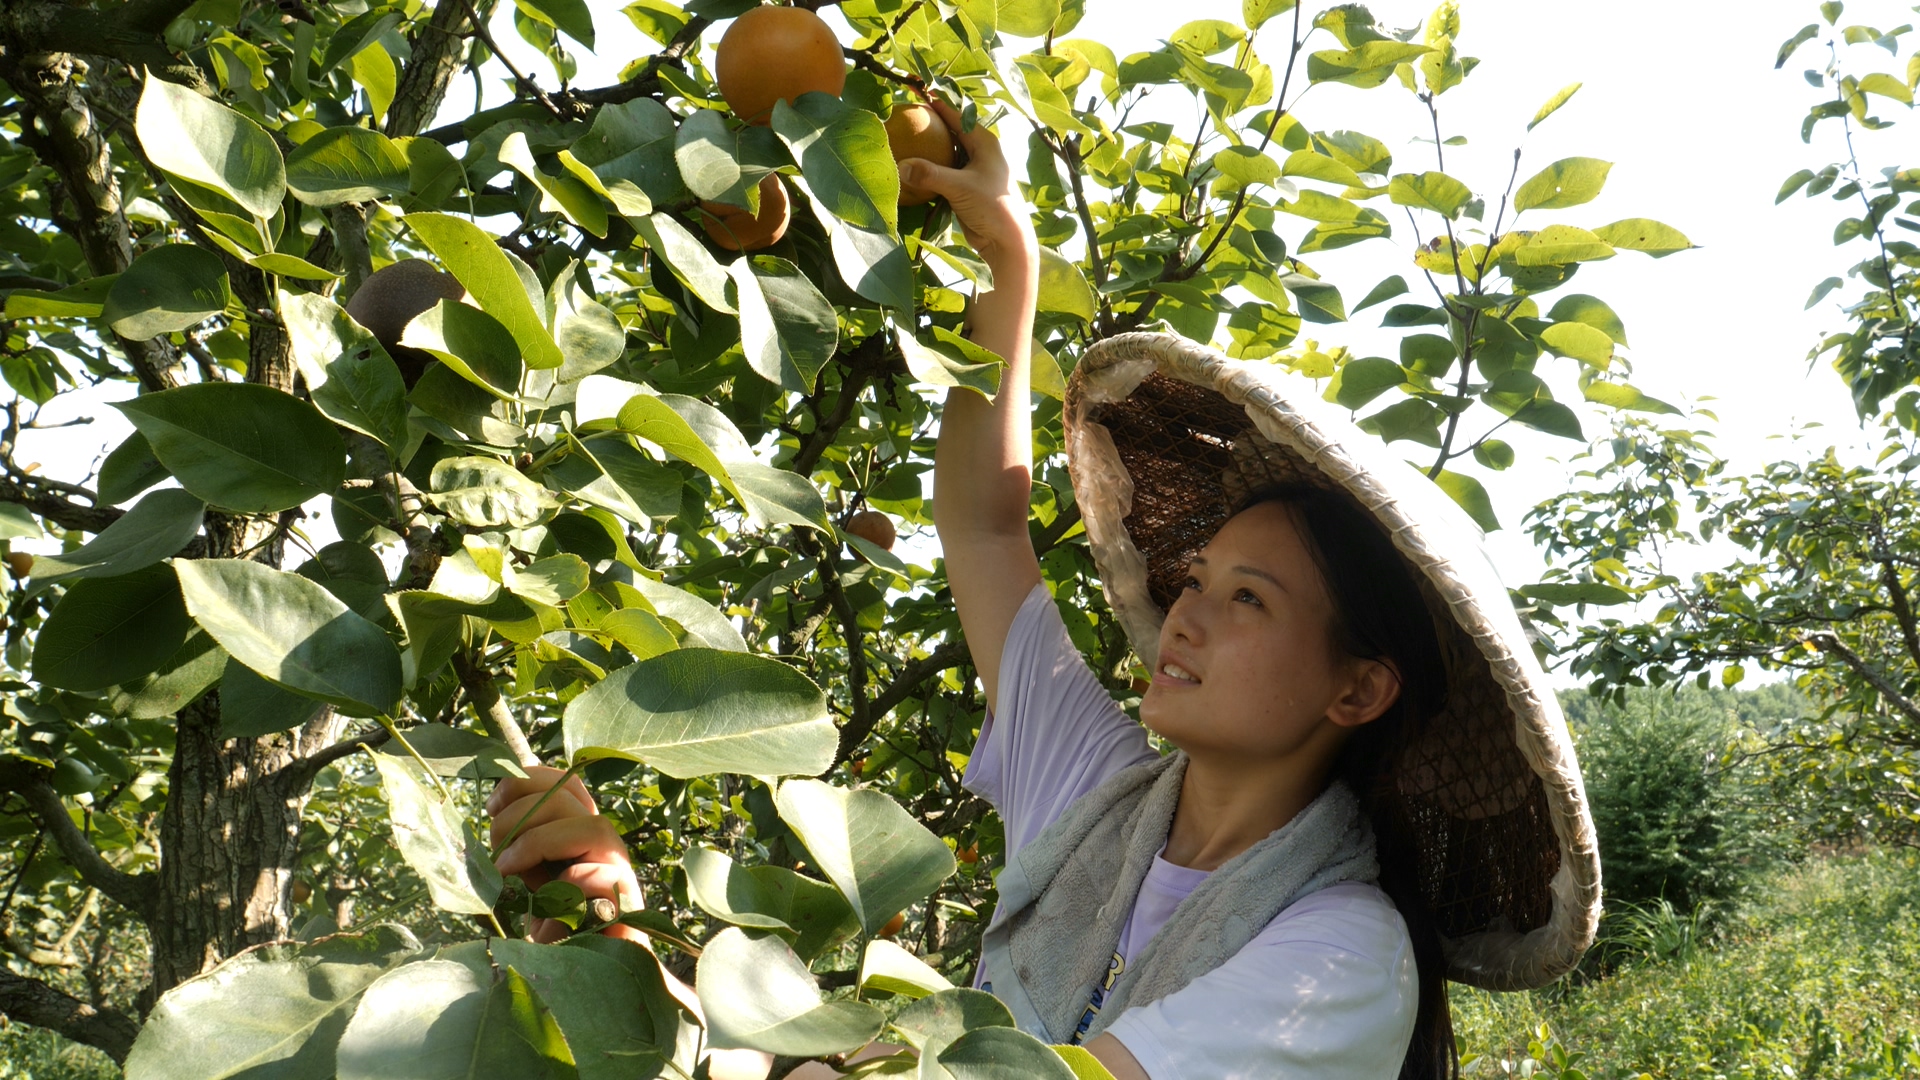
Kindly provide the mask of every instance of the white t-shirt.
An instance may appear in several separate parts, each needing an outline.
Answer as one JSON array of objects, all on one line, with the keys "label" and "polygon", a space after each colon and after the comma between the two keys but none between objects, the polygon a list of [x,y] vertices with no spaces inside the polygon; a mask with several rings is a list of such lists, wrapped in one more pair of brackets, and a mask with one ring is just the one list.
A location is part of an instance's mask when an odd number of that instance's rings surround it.
[{"label": "white t-shirt", "polygon": [[[1129,1008],[1105,1028],[1123,1043],[1153,1080],[1263,1080],[1283,1076],[1392,1080],[1398,1074],[1416,1017],[1417,983],[1411,944],[1400,914],[1383,892],[1370,884],[1348,882],[1318,891],[1288,907],[1226,963],[1159,1001]],[[1009,859],[1063,813],[1072,802],[1118,771],[1156,757],[1143,729],[1112,701],[1072,644],[1048,590],[1041,584],[1027,597],[1010,628],[1001,665],[997,712],[989,714],[965,774],[965,785],[995,806],[1004,822]],[[1208,873],[1155,858],[1111,966],[1107,987]]]}]

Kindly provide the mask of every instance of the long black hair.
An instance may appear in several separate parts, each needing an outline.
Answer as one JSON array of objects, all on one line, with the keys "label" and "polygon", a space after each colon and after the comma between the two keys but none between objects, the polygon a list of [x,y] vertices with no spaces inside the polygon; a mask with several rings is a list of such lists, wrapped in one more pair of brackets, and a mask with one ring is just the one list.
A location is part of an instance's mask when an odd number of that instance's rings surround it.
[{"label": "long black hair", "polygon": [[1263,489],[1240,508],[1274,502],[1288,508],[1322,576],[1334,608],[1331,631],[1335,648],[1358,659],[1390,661],[1399,674],[1400,692],[1386,713],[1352,731],[1336,760],[1333,775],[1349,785],[1369,815],[1376,835],[1381,887],[1398,909],[1410,934],[1417,969],[1418,999],[1415,1025],[1400,1074],[1401,1080],[1453,1080],[1459,1071],[1445,983],[1440,938],[1419,881],[1417,854],[1410,817],[1393,779],[1394,765],[1446,701],[1446,673],[1430,612],[1406,564],[1375,519],[1341,493],[1293,485]]}]

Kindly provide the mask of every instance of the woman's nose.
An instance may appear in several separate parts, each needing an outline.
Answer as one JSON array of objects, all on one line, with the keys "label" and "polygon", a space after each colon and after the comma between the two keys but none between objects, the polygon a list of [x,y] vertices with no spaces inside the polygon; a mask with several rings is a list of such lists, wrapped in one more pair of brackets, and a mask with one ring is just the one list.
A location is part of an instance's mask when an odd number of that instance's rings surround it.
[{"label": "woman's nose", "polygon": [[1193,590],[1182,590],[1169,610],[1163,626],[1162,637],[1177,637],[1182,640],[1197,644],[1205,639],[1203,603]]}]

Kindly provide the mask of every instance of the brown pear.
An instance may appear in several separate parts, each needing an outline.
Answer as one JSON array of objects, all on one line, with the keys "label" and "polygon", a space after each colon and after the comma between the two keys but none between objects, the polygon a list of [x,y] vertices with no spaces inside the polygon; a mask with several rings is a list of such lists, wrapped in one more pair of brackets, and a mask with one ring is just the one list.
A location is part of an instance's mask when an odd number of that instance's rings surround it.
[{"label": "brown pear", "polygon": [[377,270],[363,282],[346,304],[345,311],[375,336],[400,368],[405,384],[411,389],[434,358],[429,353],[398,344],[406,327],[413,318],[435,306],[442,299],[458,301],[465,291],[458,279],[422,259],[404,259]]}]

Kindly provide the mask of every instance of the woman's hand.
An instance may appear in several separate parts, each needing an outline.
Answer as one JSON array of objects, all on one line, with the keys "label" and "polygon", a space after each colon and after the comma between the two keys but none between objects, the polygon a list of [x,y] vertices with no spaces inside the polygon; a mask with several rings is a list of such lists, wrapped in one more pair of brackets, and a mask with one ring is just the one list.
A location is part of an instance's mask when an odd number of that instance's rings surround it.
[{"label": "woman's hand", "polygon": [[[532,889],[556,879],[579,886],[589,899],[613,899],[621,913],[641,910],[645,903],[624,842],[611,822],[600,814],[579,776],[568,776],[564,785],[543,803],[539,802],[565,773],[546,766],[529,766],[525,779],[511,778],[502,781],[487,801],[491,844],[497,853],[494,861],[503,875],[518,875]],[[529,930],[535,942],[557,942],[572,932],[563,922],[535,917]],[[646,944],[643,932],[617,923],[602,932]],[[509,834],[515,837],[502,848]]]},{"label": "woman's hand", "polygon": [[997,136],[983,127],[963,133],[961,115],[950,105],[936,97],[930,103],[955,136],[969,159],[964,168],[943,167],[915,157],[899,162],[902,182],[936,193],[948,201],[969,244],[996,273],[1037,265],[1038,247],[1030,221],[1030,210],[1013,180]]}]

